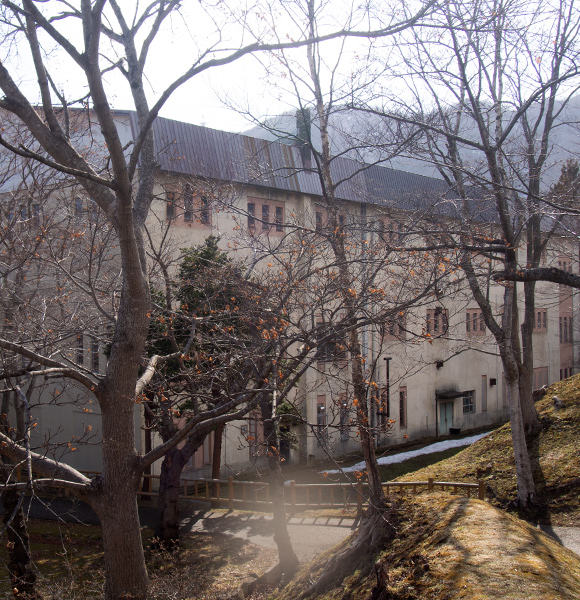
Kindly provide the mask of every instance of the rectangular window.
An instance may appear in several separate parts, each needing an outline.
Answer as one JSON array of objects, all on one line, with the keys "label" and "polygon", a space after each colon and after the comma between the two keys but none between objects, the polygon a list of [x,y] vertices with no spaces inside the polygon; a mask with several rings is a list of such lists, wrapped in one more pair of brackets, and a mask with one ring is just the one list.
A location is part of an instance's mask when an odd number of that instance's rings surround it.
[{"label": "rectangular window", "polygon": [[481,382],[481,408],[482,412],[488,411],[487,410],[487,376],[483,374]]},{"label": "rectangular window", "polygon": [[407,428],[407,388],[402,386],[399,390],[399,424],[401,428]]},{"label": "rectangular window", "polygon": [[184,222],[192,222],[194,217],[194,204],[193,191],[191,185],[186,185],[184,191]]},{"label": "rectangular window", "polygon": [[341,394],[339,399],[340,403],[340,441],[348,441],[350,437],[350,421],[349,408],[346,400],[346,394]]},{"label": "rectangular window", "polygon": [[100,349],[99,342],[97,338],[93,337],[91,341],[91,356],[92,368],[93,372],[98,374],[100,371]]},{"label": "rectangular window", "polygon": [[269,230],[270,224],[270,206],[266,204],[262,204],[262,230],[266,230],[265,231]]},{"label": "rectangular window", "polygon": [[567,272],[572,272],[572,265],[570,260],[568,259],[560,259],[558,263],[560,269]]},{"label": "rectangular window", "polygon": [[248,215],[247,220],[248,230],[250,233],[254,233],[255,229],[255,209],[256,211],[255,203],[248,203],[247,206],[247,211]]},{"label": "rectangular window", "polygon": [[41,205],[39,204],[34,204],[33,207],[33,222],[35,226],[39,226],[41,222]]},{"label": "rectangular window", "polygon": [[175,219],[176,213],[177,192],[171,191],[167,191],[166,194],[166,219],[171,220]]},{"label": "rectangular window", "polygon": [[77,364],[82,365],[84,364],[84,339],[83,334],[78,334],[77,336],[76,359]]},{"label": "rectangular window", "polygon": [[2,323],[2,331],[6,333],[10,333],[14,330],[13,325],[13,312],[12,308],[8,307],[4,309],[4,313]]},{"label": "rectangular window", "polygon": [[317,395],[317,440],[319,445],[324,444],[327,440],[327,425],[326,402],[326,395]]},{"label": "rectangular window", "polygon": [[533,328],[535,333],[541,333],[547,331],[547,310],[543,308],[535,309],[535,316],[533,324]]},{"label": "rectangular window", "polygon": [[[284,231],[284,204],[257,198],[248,198],[247,210],[248,218],[248,231],[251,233],[256,233],[256,224],[259,220],[261,224],[260,231],[270,234],[275,233],[280,233]],[[209,214],[209,203],[208,205],[208,216]]]},{"label": "rectangular window", "polygon": [[544,385],[548,385],[548,366],[544,367],[537,367],[533,369],[533,391],[541,389]]},{"label": "rectangular window", "polygon": [[478,335],[485,335],[485,323],[481,309],[466,309],[466,333],[471,336]]},{"label": "rectangular window", "polygon": [[275,209],[275,228],[277,232],[282,232],[283,230],[283,219],[284,221],[283,212],[283,208],[280,206],[276,206]]},{"label": "rectangular window", "polygon": [[84,207],[83,204],[83,200],[80,198],[76,198],[75,201],[75,217],[78,222],[82,219]]},{"label": "rectangular window", "polygon": [[426,321],[426,333],[433,337],[439,337],[446,336],[448,331],[448,310],[440,307],[427,310]]},{"label": "rectangular window", "polygon": [[322,232],[323,226],[323,217],[321,212],[316,212],[315,217],[315,228],[316,232]]},{"label": "rectangular window", "polygon": [[260,419],[260,412],[255,410],[250,412],[248,419],[248,424],[249,436],[248,434],[249,452],[251,458],[262,454],[262,427]]},{"label": "rectangular window", "polygon": [[381,389],[380,395],[379,414],[379,421],[381,429],[387,430],[390,418],[390,403],[389,390],[386,386]]},{"label": "rectangular window", "polygon": [[211,206],[209,198],[206,196],[202,196],[200,202],[200,221],[202,225],[211,225]]},{"label": "rectangular window", "polygon": [[385,331],[384,336],[385,340],[401,340],[405,339],[406,323],[405,314],[398,313],[398,315],[390,317],[385,321]]},{"label": "rectangular window", "polygon": [[343,336],[337,334],[333,334],[333,329],[332,324],[325,322],[322,318],[318,318],[316,322],[317,330],[317,337],[319,341],[318,354],[318,361],[337,361],[346,359],[346,343]]},{"label": "rectangular window", "polygon": [[360,206],[361,229],[361,239],[363,242],[367,240],[367,209],[366,204],[362,203]]},{"label": "rectangular window", "polygon": [[404,241],[405,236],[403,224],[399,222],[398,225],[398,240],[400,244]]},{"label": "rectangular window", "polygon": [[95,200],[91,198],[90,203],[90,219],[92,223],[97,223],[98,219],[99,211],[98,213],[99,209],[98,205]]},{"label": "rectangular window", "polygon": [[377,242],[384,242],[385,232],[385,224],[383,220],[380,219],[376,221],[375,225],[375,229],[377,236]]},{"label": "rectangular window", "polygon": [[475,412],[475,395],[474,391],[465,391],[463,398],[463,414],[467,414]]}]

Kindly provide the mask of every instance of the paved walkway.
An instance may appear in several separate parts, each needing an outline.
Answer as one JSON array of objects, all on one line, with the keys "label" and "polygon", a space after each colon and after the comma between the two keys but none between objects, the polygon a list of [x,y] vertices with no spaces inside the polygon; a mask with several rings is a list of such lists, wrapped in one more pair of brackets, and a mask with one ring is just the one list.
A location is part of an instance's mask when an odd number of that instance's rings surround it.
[{"label": "paved walkway", "polygon": [[580,527],[576,527],[540,526],[541,530],[549,534],[561,544],[565,547],[571,550],[580,556]]},{"label": "paved walkway", "polygon": [[[187,531],[217,532],[234,536],[265,547],[276,549],[276,545],[273,539],[272,520],[271,515],[244,513],[226,513],[222,511],[205,511],[201,510],[197,514],[186,517],[182,520],[182,527]],[[337,544],[353,531],[355,520],[351,517],[291,517],[288,522],[288,529],[294,549],[300,561],[305,562],[312,560],[315,556]]]},{"label": "paved walkway", "polygon": [[[184,502],[182,510],[182,526],[185,531],[197,531],[221,533],[234,536],[265,547],[275,549],[270,515],[258,513],[237,512],[229,513],[222,510],[212,510],[206,502]],[[322,552],[338,543],[353,531],[355,525],[353,517],[291,517],[288,522],[291,539],[297,555],[301,561],[307,562]],[[98,518],[86,503],[71,499],[61,498],[46,500],[35,498],[31,504],[25,503],[25,509],[32,518],[56,520],[61,519],[67,522],[78,522],[90,524],[99,524]],[[559,527],[541,526],[542,530],[549,534],[562,544],[580,556],[580,527]],[[142,526],[154,527],[156,516],[156,502],[139,505],[139,510]]]}]

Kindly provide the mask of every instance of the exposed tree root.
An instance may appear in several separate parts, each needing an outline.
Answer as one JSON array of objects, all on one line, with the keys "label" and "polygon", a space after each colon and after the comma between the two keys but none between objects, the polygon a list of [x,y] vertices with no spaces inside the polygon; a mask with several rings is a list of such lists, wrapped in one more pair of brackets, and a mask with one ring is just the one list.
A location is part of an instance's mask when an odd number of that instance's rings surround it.
[{"label": "exposed tree root", "polygon": [[238,591],[227,600],[242,600],[254,592],[259,587],[264,585],[273,587],[286,584],[297,571],[299,564],[297,558],[295,563],[285,565],[281,562],[277,563],[274,567],[253,581],[243,583]]},{"label": "exposed tree root", "polygon": [[302,594],[301,598],[322,593],[341,580],[346,572],[352,572],[353,568],[361,562],[367,560],[369,555],[375,554],[378,549],[394,538],[396,532],[395,523],[395,511],[393,506],[387,509],[369,508],[362,518],[358,533],[353,542],[343,551],[335,555],[328,562],[314,583]]}]

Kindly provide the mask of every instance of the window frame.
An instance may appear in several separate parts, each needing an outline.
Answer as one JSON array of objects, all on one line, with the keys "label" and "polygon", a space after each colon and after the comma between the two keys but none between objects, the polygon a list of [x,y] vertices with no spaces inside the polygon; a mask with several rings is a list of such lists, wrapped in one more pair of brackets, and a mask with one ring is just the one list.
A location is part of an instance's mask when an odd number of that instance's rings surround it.
[{"label": "window frame", "polygon": [[[285,207],[285,202],[275,200],[256,197],[248,197],[246,206],[247,208],[247,229],[250,235],[257,235],[261,233],[268,235],[273,234],[280,234],[284,232]],[[257,226],[257,222],[261,223],[260,227]]]},{"label": "window frame", "polygon": [[441,307],[437,307],[433,308],[427,309],[426,316],[426,332],[430,337],[434,339],[443,337],[447,337],[449,330],[449,318],[448,309]]},{"label": "window frame", "polygon": [[318,445],[321,446],[326,444],[328,440],[328,417],[326,403],[326,394],[316,396],[316,436]]},{"label": "window frame", "polygon": [[177,215],[176,213],[176,209],[178,197],[178,192],[174,190],[167,190],[165,193],[165,216],[167,221],[174,221]]},{"label": "window frame", "polygon": [[466,317],[465,322],[467,336],[482,336],[486,335],[486,326],[482,310],[479,308],[467,308],[465,313]]},{"label": "window frame", "polygon": [[407,428],[408,423],[407,420],[407,407],[408,409],[407,386],[399,386],[399,424],[400,428]]},{"label": "window frame", "polygon": [[535,333],[543,333],[547,332],[547,308],[537,308],[534,310],[533,331]]},{"label": "window frame", "polygon": [[463,393],[462,402],[463,414],[472,414],[476,412],[475,397],[475,390],[468,390]]}]

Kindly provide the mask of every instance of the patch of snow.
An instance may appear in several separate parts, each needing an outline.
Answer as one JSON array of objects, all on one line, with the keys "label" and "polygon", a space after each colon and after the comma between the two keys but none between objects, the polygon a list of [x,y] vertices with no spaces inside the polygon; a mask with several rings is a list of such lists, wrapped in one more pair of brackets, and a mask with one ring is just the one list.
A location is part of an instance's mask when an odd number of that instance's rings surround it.
[{"label": "patch of snow", "polygon": [[[417,450],[408,451],[378,458],[377,461],[379,465],[384,465],[400,463],[406,460],[419,456],[443,451],[448,449],[471,445],[471,444],[488,435],[488,433],[483,433],[455,440],[447,440],[429,445]],[[364,461],[351,466],[346,467],[341,470],[336,470],[324,471],[329,474],[336,474],[342,472],[348,472],[363,471],[367,468]]]}]

